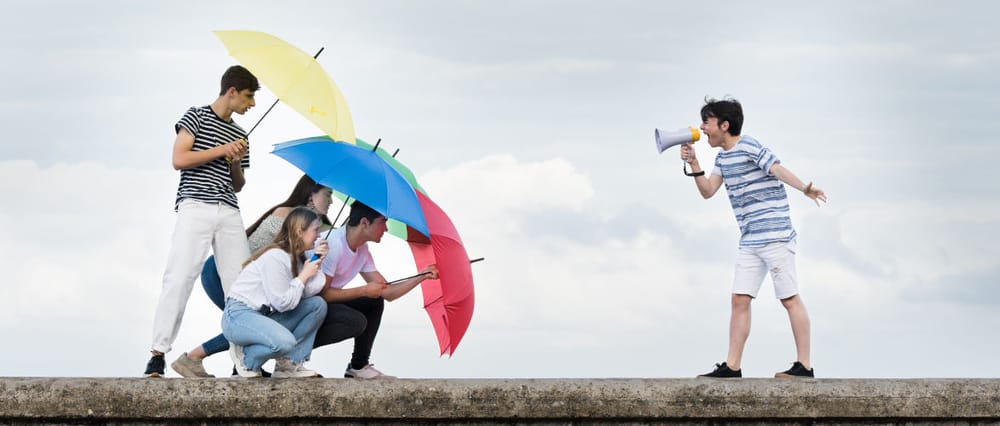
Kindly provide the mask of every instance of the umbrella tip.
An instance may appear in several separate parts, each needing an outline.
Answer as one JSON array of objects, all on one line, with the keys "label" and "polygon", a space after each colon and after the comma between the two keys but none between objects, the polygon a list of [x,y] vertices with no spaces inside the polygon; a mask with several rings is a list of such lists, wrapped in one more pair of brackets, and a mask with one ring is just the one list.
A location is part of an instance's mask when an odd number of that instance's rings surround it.
[{"label": "umbrella tip", "polygon": [[470,260],[470,263],[475,263],[480,261],[484,261],[485,259],[484,257],[480,257],[475,259]]}]

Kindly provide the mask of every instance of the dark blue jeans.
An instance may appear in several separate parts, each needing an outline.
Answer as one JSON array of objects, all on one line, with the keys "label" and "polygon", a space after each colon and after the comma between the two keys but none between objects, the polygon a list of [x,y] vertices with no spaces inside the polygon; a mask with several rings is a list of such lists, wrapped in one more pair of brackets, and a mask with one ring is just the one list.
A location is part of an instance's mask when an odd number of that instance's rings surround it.
[{"label": "dark blue jeans", "polygon": [[[215,261],[214,256],[210,256],[205,263],[201,273],[201,281],[205,292],[215,305],[224,311],[225,303],[224,292],[222,286],[221,279],[218,272]],[[207,356],[220,352],[229,350],[229,342],[222,333],[201,344]]]}]

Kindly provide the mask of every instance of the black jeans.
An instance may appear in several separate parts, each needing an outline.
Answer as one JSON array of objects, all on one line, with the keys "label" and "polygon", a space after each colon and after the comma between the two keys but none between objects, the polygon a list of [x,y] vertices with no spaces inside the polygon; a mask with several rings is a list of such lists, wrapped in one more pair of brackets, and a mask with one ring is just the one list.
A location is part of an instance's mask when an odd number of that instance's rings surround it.
[{"label": "black jeans", "polygon": [[317,332],[313,348],[340,342],[349,338],[354,338],[354,350],[351,361],[351,368],[358,369],[362,368],[369,363],[369,358],[380,324],[384,308],[384,298],[375,298],[363,297],[340,303],[329,303],[325,320]]}]

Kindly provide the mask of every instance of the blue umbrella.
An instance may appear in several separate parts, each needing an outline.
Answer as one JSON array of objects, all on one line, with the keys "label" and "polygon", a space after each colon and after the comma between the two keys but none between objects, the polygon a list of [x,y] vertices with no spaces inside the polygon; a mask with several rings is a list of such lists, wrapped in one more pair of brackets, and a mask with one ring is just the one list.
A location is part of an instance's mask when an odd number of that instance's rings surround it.
[{"label": "blue umbrella", "polygon": [[419,232],[429,237],[428,231],[422,208],[414,190],[404,177],[374,151],[351,144],[336,142],[326,136],[320,136],[301,139],[275,144],[272,153],[293,164],[318,183],[340,192],[365,204],[387,217],[402,222]]}]

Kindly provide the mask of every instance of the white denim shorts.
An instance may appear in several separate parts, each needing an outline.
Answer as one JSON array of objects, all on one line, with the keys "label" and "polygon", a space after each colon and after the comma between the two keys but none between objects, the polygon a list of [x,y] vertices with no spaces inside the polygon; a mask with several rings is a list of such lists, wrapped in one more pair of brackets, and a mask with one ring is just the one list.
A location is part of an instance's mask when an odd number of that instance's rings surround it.
[{"label": "white denim shorts", "polygon": [[733,293],[747,295],[756,298],[767,273],[771,274],[776,298],[782,300],[798,294],[798,287],[795,260],[796,242],[794,240],[787,242],[780,242],[772,243],[762,247],[740,247],[737,257],[733,287]]}]

